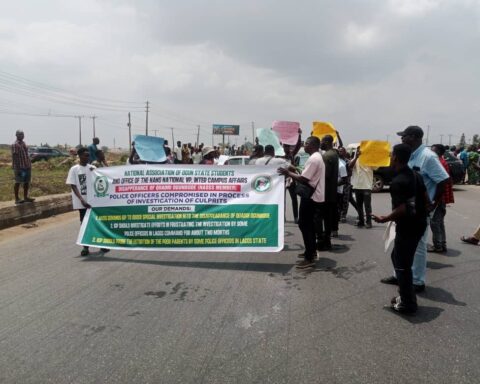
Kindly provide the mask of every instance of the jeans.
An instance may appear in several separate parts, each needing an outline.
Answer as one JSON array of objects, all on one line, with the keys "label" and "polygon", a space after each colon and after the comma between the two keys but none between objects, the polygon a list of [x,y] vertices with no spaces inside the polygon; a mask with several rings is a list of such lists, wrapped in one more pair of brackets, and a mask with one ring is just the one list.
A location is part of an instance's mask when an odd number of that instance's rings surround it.
[{"label": "jeans", "polygon": [[363,224],[365,223],[364,208],[365,208],[366,219],[367,223],[371,223],[371,216],[372,212],[371,201],[371,195],[372,191],[367,189],[354,189],[356,199],[358,216],[359,216],[359,223]]},{"label": "jeans", "polygon": [[439,249],[446,249],[446,240],[445,225],[444,220],[446,213],[446,206],[444,203],[440,203],[436,208],[434,212],[430,222],[430,226],[432,233],[432,240],[434,248]]},{"label": "jeans", "polygon": [[305,260],[314,261],[316,256],[316,237],[318,224],[321,220],[321,203],[317,203],[308,198],[301,198],[299,213],[299,228],[302,234],[305,248]]},{"label": "jeans", "polygon": [[397,231],[394,243],[394,248],[391,255],[392,262],[395,270],[395,274],[398,280],[399,292],[402,301],[408,308],[416,310],[417,308],[417,303],[413,285],[412,268],[415,252],[417,246],[422,234],[405,233]]},{"label": "jeans", "polygon": [[428,230],[429,218],[427,218],[427,227],[418,244],[416,250],[412,267],[413,279],[413,283],[416,285],[424,285],[425,283],[426,268],[427,260],[427,252]]}]

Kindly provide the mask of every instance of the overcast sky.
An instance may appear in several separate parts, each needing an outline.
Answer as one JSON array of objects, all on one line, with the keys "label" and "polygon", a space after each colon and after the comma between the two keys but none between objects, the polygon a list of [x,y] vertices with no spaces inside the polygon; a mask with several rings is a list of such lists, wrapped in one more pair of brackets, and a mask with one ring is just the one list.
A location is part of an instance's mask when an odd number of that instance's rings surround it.
[{"label": "overcast sky", "polygon": [[145,100],[151,103],[150,134],[172,139],[172,126],[175,140],[195,143],[198,124],[201,142],[212,144],[211,123],[241,124],[240,137],[231,137],[231,142],[239,144],[252,139],[252,122],[258,127],[270,127],[273,120],[300,121],[306,137],[314,120],[333,122],[347,143],[370,139],[397,141],[396,132],[411,124],[430,127],[430,142],[457,142],[463,131],[469,139],[480,130],[480,0],[363,0],[301,1],[267,0],[166,1],[79,0],[35,1],[3,1],[0,19],[0,143],[13,143],[16,129],[24,129],[27,144],[78,144],[78,118],[27,116],[21,114],[86,116],[82,121],[83,143],[90,143],[92,136],[92,115],[98,116],[94,123],[102,145],[128,146],[127,112],[131,110],[133,133],[145,133]]}]

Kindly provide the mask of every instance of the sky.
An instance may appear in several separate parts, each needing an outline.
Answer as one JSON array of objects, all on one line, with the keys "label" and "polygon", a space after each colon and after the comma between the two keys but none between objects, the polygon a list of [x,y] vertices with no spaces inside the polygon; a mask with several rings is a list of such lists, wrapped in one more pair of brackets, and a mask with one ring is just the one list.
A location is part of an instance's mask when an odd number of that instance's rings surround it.
[{"label": "sky", "polygon": [[0,16],[0,143],[13,143],[16,129],[23,129],[27,144],[79,144],[79,119],[82,126],[82,144],[89,144],[93,136],[93,122],[102,146],[128,147],[128,111],[132,118],[132,134],[145,134],[145,105],[149,102],[149,134],[195,144],[198,138],[208,146],[222,141],[220,136],[212,137],[212,124],[240,124],[240,136],[230,136],[230,143],[239,145],[252,140],[253,128],[269,128],[274,120],[299,121],[306,138],[314,121],[329,121],[338,129],[345,144],[366,140],[387,140],[398,143],[397,132],[409,125],[420,125],[431,143],[456,144],[463,132],[468,140],[480,131],[480,0],[307,0],[303,1],[269,0],[182,0],[142,0],[134,1],[112,0],[56,0],[35,1],[4,2]]}]

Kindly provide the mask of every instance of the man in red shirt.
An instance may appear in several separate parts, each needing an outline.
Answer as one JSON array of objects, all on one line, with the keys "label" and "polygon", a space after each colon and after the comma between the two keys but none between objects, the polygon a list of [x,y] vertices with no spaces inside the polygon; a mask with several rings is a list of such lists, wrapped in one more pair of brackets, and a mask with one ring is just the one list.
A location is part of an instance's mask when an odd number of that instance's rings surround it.
[{"label": "man in red shirt", "polygon": [[[428,252],[443,253],[447,251],[446,244],[446,237],[444,220],[446,213],[446,205],[454,203],[453,186],[452,181],[450,178],[445,185],[443,193],[438,201],[434,202],[436,205],[430,222],[430,226],[432,231],[432,239],[433,245],[429,245],[427,249]],[[450,174],[449,166],[443,156],[446,150],[442,144],[434,144],[431,148],[438,156],[441,163],[447,173]]]},{"label": "man in red shirt", "polygon": [[[28,197],[29,186],[31,179],[31,162],[28,153],[28,149],[24,141],[24,132],[17,129],[16,134],[17,140],[11,145],[12,161],[12,167],[14,171],[15,179],[14,191],[15,197],[15,204],[22,204],[26,202],[32,202],[35,200]],[[24,199],[19,199],[19,190],[20,184],[23,184]]]}]

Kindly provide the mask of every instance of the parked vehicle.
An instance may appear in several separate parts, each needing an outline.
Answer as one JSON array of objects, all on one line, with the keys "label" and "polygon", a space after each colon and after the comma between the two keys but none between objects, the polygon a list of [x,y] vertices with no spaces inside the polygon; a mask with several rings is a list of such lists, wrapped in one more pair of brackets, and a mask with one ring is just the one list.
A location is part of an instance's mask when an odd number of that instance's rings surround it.
[{"label": "parked vehicle", "polygon": [[249,156],[231,156],[222,164],[227,165],[248,165],[249,163]]},{"label": "parked vehicle", "polygon": [[29,148],[29,155],[32,162],[41,161],[39,160],[44,160],[48,161],[50,158],[63,157],[68,157],[69,155],[58,150],[58,149],[46,147],[34,147],[30,150]]}]

